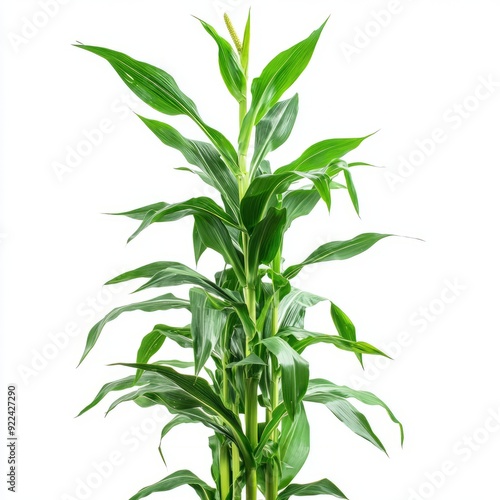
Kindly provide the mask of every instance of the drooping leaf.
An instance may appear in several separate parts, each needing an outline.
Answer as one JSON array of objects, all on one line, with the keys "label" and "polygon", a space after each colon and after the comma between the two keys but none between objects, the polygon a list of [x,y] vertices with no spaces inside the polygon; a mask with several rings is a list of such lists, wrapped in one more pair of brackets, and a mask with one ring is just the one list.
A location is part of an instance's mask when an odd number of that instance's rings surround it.
[{"label": "drooping leaf", "polygon": [[326,299],[317,295],[296,288],[292,288],[291,292],[284,297],[280,302],[279,307],[279,328],[282,329],[289,326],[296,327],[304,327],[304,321],[305,313],[307,309],[316,305],[321,302],[325,301]]},{"label": "drooping leaf", "polygon": [[222,78],[232,96],[240,103],[244,98],[244,91],[246,84],[246,78],[241,64],[237,55],[228,41],[221,37],[213,27],[200,19],[199,20],[208,33],[215,41],[219,50],[219,66]]},{"label": "drooping leaf", "polygon": [[279,493],[277,500],[287,500],[293,496],[305,496],[328,495],[343,499],[347,499],[343,492],[328,479],[323,479],[314,483],[304,484],[292,484],[286,488],[286,489]]},{"label": "drooping leaf", "polygon": [[104,327],[107,323],[116,319],[124,312],[139,311],[151,312],[155,311],[175,309],[189,309],[189,302],[185,300],[178,298],[171,294],[167,294],[152,299],[119,307],[114,309],[109,313],[100,321],[93,326],[88,335],[84,352],[80,361],[80,364],[92,349],[96,343]]},{"label": "drooping leaf", "polygon": [[195,372],[197,376],[210,356],[214,347],[219,339],[225,323],[226,317],[223,311],[213,308],[208,301],[207,295],[201,290],[194,288],[190,289],[190,299],[192,316],[191,329],[195,361]]},{"label": "drooping leaf", "polygon": [[164,439],[169,432],[176,427],[180,425],[192,423],[199,423],[198,420],[194,420],[192,416],[188,415],[175,415],[163,428],[161,434],[160,441],[158,446],[158,450],[163,462],[166,466],[165,458],[162,449],[162,443]]},{"label": "drooping leaf", "polygon": [[379,355],[386,357],[388,357],[386,354],[373,346],[365,342],[359,342],[350,340],[337,336],[308,331],[301,328],[293,327],[287,327],[277,333],[280,336],[284,337],[293,336],[298,340],[292,344],[293,348],[299,353],[301,353],[308,347],[315,344],[322,343],[332,344],[339,349],[351,352],[364,354]]},{"label": "drooping leaf", "polygon": [[300,171],[305,172],[325,168],[333,161],[341,158],[351,151],[355,149],[369,136],[360,138],[338,139],[328,139],[315,144],[307,149],[298,159],[292,162],[287,165],[277,169],[275,173],[278,174],[294,171]]},{"label": "drooping leaf", "polygon": [[401,445],[403,445],[404,439],[404,430],[401,423],[387,405],[373,393],[366,391],[361,391],[350,388],[346,386],[339,386],[325,379],[313,379],[309,381],[308,394],[310,395],[328,393],[341,398],[353,398],[365,404],[373,406],[378,406],[384,409],[387,413],[390,419],[399,427],[400,431]]},{"label": "drooping leaf", "polygon": [[120,391],[132,388],[135,385],[136,381],[134,376],[130,376],[114,381],[107,383],[103,386],[90,404],[89,404],[83,409],[80,412],[77,416],[81,416],[82,415],[94,407],[100,402],[111,392],[116,391]]},{"label": "drooping leaf", "polygon": [[238,163],[236,151],[229,141],[219,132],[208,126],[201,118],[193,101],[182,92],[173,78],[166,72],[149,64],[138,61],[125,54],[105,48],[80,44],[76,46],[100,56],[107,60],[130,89],[141,99],[153,108],[168,115],[187,115],[201,128],[214,145],[227,164],[235,173],[238,169]]},{"label": "drooping leaf", "polygon": [[261,341],[269,351],[277,358],[281,368],[282,374],[282,384],[283,400],[289,416],[294,419],[299,407],[301,401],[306,392],[309,378],[309,363],[303,358],[285,341],[281,338],[277,337],[270,337]]},{"label": "drooping leaf", "polygon": [[283,274],[286,278],[290,279],[294,277],[307,265],[336,260],[345,260],[361,254],[370,248],[376,243],[381,240],[392,235],[386,234],[370,233],[366,233],[357,236],[351,240],[345,241],[339,241],[327,243],[322,245],[306,258],[302,263],[288,267]]},{"label": "drooping leaf", "polygon": [[347,189],[352,203],[358,216],[360,215],[359,202],[356,188],[353,181],[351,172],[347,169],[345,169],[344,174],[346,182]]},{"label": "drooping leaf", "polygon": [[251,353],[250,355],[243,359],[239,361],[230,363],[227,366],[227,368],[256,365],[267,366],[267,364],[258,356],[254,353]]},{"label": "drooping leaf", "polygon": [[308,457],[310,449],[310,429],[309,424],[303,403],[299,404],[299,410],[293,420],[286,415],[282,421],[282,425],[281,434],[279,440],[279,449],[282,473],[279,485],[279,489],[285,488],[296,476],[303,466]]},{"label": "drooping leaf", "polygon": [[206,215],[210,217],[215,217],[219,219],[225,224],[238,228],[238,223],[210,198],[204,197],[200,197],[178,203],[165,206],[156,211],[151,210],[147,213],[138,229],[132,234],[128,240],[129,242],[136,238],[140,233],[154,223],[175,221],[187,216],[202,215]]},{"label": "drooping leaf", "polygon": [[179,151],[189,163],[200,168],[205,175],[210,178],[212,184],[221,194],[226,202],[232,209],[233,215],[237,213],[239,197],[237,181],[231,171],[222,160],[218,151],[210,144],[204,142],[187,139],[179,133],[176,129],[165,123],[138,116],[152,132],[166,145]]},{"label": "drooping leaf", "polygon": [[199,234],[199,231],[197,226],[197,222],[195,220],[193,228],[193,247],[196,265],[198,265],[199,261],[201,257],[208,247],[204,244]]},{"label": "drooping leaf", "polygon": [[220,398],[210,386],[206,380],[202,378],[178,373],[171,368],[148,364],[120,363],[121,365],[153,372],[161,375],[175,384],[195,401],[196,401],[198,406],[210,414],[215,416],[221,419],[231,433],[232,438],[238,446],[246,464],[249,465],[255,464],[250,444],[241,427],[240,423],[233,413],[226,407]]},{"label": "drooping leaf", "polygon": [[151,288],[175,286],[188,284],[197,285],[227,300],[232,301],[242,300],[240,296],[229,290],[225,290],[214,283],[204,276],[185,265],[177,262],[161,261],[146,265],[123,274],[109,281],[108,284],[118,283],[140,278],[150,278],[150,280],[136,290],[136,292]]},{"label": "drooping leaf", "polygon": [[250,169],[254,170],[264,160],[268,153],[277,149],[287,141],[290,135],[296,120],[298,111],[298,95],[296,94],[293,98],[278,103],[274,105],[256,127],[255,136],[255,150]]},{"label": "drooping leaf", "polygon": [[130,500],[139,500],[148,496],[154,493],[170,491],[179,487],[187,485],[194,489],[201,500],[215,500],[215,489],[211,487],[190,471],[186,470],[180,470],[168,476],[162,480],[154,484],[141,489],[140,491],[130,498]]}]

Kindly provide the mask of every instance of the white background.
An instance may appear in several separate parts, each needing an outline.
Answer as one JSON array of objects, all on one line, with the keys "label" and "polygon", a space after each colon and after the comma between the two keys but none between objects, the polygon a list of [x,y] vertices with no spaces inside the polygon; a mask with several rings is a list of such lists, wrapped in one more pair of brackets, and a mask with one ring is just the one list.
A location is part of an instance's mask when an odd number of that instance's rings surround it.
[{"label": "white background", "polygon": [[[311,65],[295,87],[301,97],[301,113],[290,143],[271,158],[275,167],[293,160],[311,143],[331,137],[357,137],[381,129],[349,157],[387,167],[354,171],[361,202],[362,220],[357,219],[344,193],[336,193],[331,217],[321,205],[310,219],[297,222],[286,242],[286,261],[297,262],[322,242],[372,231],[414,236],[426,240],[389,239],[351,261],[321,265],[301,276],[300,286],[335,300],[356,322],[359,337],[393,353],[394,363],[367,360],[365,374],[350,355],[321,347],[307,351],[314,378],[320,376],[375,392],[387,401],[405,425],[407,440],[401,450],[396,427],[377,408],[365,410],[389,450],[390,459],[353,434],[322,408],[311,407],[312,452],[298,482],[330,477],[352,500],[497,499],[500,452],[500,407],[498,356],[498,189],[500,4],[494,0],[253,1],[252,73],[256,76],[271,57],[303,38],[332,14]],[[101,284],[119,272],[156,260],[179,260],[194,266],[190,244],[191,220],[155,226],[127,247],[126,238],[136,228],[133,221],[101,215],[160,201],[175,202],[206,193],[193,176],[173,169],[186,164],[180,155],[164,147],[131,113],[130,108],[152,118],[160,115],[131,99],[130,93],[105,61],[70,46],[76,41],[113,48],[162,67],[174,75],[182,89],[196,101],[205,120],[234,138],[238,111],[218,76],[215,46],[190,13],[203,18],[222,31],[221,11],[229,11],[241,29],[250,2],[89,0],[58,2],[48,19],[38,1],[2,2],[2,159],[0,240],[2,299],[1,314],[3,385],[17,383],[19,402],[19,472],[16,498],[24,500],[127,499],[143,486],[168,475],[155,449],[165,416],[124,404],[103,420],[106,404],[79,419],[73,418],[104,383],[129,372],[106,364],[133,360],[141,338],[163,315],[128,314],[109,326],[85,364],[75,370],[89,328],[110,308],[130,300],[128,286],[104,295]],[[164,444],[169,472],[188,467],[210,482],[207,430],[197,425],[173,431]],[[82,147],[86,133],[104,125],[103,140],[75,167],[60,171],[70,148]],[[327,310],[319,306],[308,326],[331,331]],[[161,117],[192,138],[200,135],[186,119]],[[197,498],[188,487],[153,498]],[[200,266],[209,273],[221,262],[207,253]],[[163,358],[187,355],[170,345],[163,350]],[[168,312],[168,322],[182,324],[186,317]],[[114,459],[113,471],[101,465]]]}]

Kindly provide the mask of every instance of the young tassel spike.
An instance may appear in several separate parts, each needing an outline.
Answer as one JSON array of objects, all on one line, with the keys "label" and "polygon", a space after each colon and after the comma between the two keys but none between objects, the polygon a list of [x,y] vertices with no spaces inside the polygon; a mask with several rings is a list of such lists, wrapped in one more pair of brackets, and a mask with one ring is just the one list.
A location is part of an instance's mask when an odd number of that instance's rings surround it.
[{"label": "young tassel spike", "polygon": [[242,44],[239,37],[229,16],[226,12],[224,15],[224,20],[229,33],[238,52],[239,53],[241,54],[242,50]]}]

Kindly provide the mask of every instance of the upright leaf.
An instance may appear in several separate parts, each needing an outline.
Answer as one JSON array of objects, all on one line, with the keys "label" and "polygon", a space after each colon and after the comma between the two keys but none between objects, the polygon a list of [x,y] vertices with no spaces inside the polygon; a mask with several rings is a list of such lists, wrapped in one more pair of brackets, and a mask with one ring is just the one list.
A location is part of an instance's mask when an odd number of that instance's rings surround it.
[{"label": "upright leaf", "polygon": [[235,52],[227,40],[220,36],[214,28],[200,19],[201,24],[217,44],[219,51],[219,66],[222,78],[232,96],[239,102],[244,99],[244,89],[246,85],[246,78],[237,54]]},{"label": "upright leaf", "polygon": [[281,434],[279,440],[279,454],[282,464],[281,468],[282,472],[279,485],[279,489],[286,487],[296,476],[306,461],[308,457],[310,449],[310,429],[309,424],[303,403],[301,403],[297,414],[293,420],[289,416],[285,416],[282,422]]},{"label": "upright leaf", "polygon": [[255,116],[254,123],[258,123],[264,116],[271,107],[275,105],[284,93],[298,78],[306,68],[312,56],[322,31],[326,23],[326,21],[307,38],[276,56],[265,68],[259,77],[254,80],[252,86],[252,105],[249,114]]},{"label": "upright leaf", "polygon": [[251,275],[248,277],[255,282],[258,268],[260,264],[267,264],[272,261],[281,247],[283,242],[283,236],[286,223],[286,210],[271,208],[264,219],[257,224],[250,237],[249,248],[249,268]]},{"label": "upright leaf", "polygon": [[298,95],[296,94],[293,98],[278,103],[274,105],[256,127],[255,138],[255,152],[252,161],[252,170],[259,166],[269,152],[276,150],[288,140],[296,120],[298,111]]},{"label": "upright leaf", "polygon": [[278,360],[282,373],[282,383],[283,401],[289,415],[293,420],[299,410],[299,406],[302,399],[306,392],[309,378],[309,363],[303,358],[287,343],[282,338],[276,337],[271,337],[261,341],[265,346]]},{"label": "upright leaf", "polygon": [[212,307],[208,301],[207,296],[203,291],[194,288],[190,290],[190,298],[192,317],[191,328],[195,361],[195,371],[197,376],[212,353],[212,351],[219,339],[225,323],[225,314],[221,311]]}]

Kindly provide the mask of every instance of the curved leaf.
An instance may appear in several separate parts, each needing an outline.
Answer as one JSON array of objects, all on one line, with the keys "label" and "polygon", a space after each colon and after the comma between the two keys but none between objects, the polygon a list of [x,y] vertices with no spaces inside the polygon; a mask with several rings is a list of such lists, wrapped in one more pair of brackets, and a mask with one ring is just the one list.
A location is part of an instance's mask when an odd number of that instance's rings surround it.
[{"label": "curved leaf", "polygon": [[309,375],[309,363],[303,358],[285,341],[281,338],[277,337],[270,337],[261,341],[271,353],[277,358],[281,368],[282,376],[282,385],[283,401],[289,416],[294,419],[299,407],[301,401],[307,390]]},{"label": "curved leaf", "polygon": [[404,442],[404,430],[401,423],[387,405],[373,393],[366,391],[360,391],[344,386],[339,386],[325,379],[314,379],[310,381],[308,389],[308,394],[311,395],[318,393],[328,393],[343,398],[353,398],[365,404],[373,406],[380,406],[385,410],[392,421],[397,424],[400,430],[401,446]]},{"label": "curved leaf", "polygon": [[219,53],[219,65],[222,78],[232,96],[240,103],[245,97],[243,93],[246,83],[246,78],[238,57],[227,40],[220,36],[214,28],[200,19],[199,20],[205,29],[218,45]]},{"label": "curved leaf", "polygon": [[257,272],[260,264],[269,264],[274,258],[279,250],[282,246],[284,233],[286,222],[286,210],[271,208],[266,215],[264,219],[257,224],[250,237],[249,244],[249,264],[248,262],[249,274],[248,279],[255,283],[257,276]]},{"label": "curved leaf", "polygon": [[302,263],[288,267],[283,274],[286,278],[290,279],[294,277],[307,265],[336,260],[345,260],[361,254],[370,248],[379,241],[385,238],[394,235],[373,233],[366,233],[357,236],[351,240],[345,241],[332,242],[322,245],[306,258]]},{"label": "curved leaf", "polygon": [[219,339],[225,323],[226,315],[221,311],[212,307],[209,302],[206,294],[201,290],[194,288],[190,290],[190,299],[192,315],[191,330],[193,341],[193,345],[195,364],[195,372],[197,376],[211,355],[213,350]]},{"label": "curved leaf", "polygon": [[210,198],[204,197],[195,198],[182,202],[165,206],[156,211],[151,210],[147,213],[138,229],[132,234],[128,240],[129,242],[136,238],[140,233],[154,223],[176,221],[187,216],[198,215],[204,215],[216,217],[224,223],[234,227],[239,228],[238,223]]},{"label": "curved leaf", "polygon": [[178,298],[171,294],[167,294],[152,299],[119,307],[114,309],[109,313],[91,329],[88,335],[84,352],[80,361],[80,364],[92,349],[96,343],[105,325],[109,322],[115,319],[125,312],[138,311],[152,312],[155,311],[175,309],[189,309],[189,302]]},{"label": "curved leaf", "polygon": [[232,433],[232,438],[238,446],[247,465],[251,466],[255,463],[250,444],[242,429],[239,421],[233,413],[225,406],[220,398],[213,390],[205,379],[198,377],[181,374],[171,368],[148,364],[120,363],[121,365],[152,372],[157,373],[171,381],[197,402],[198,406],[213,415],[219,417]]},{"label": "curved leaf", "polygon": [[182,92],[173,78],[166,72],[149,64],[138,61],[125,54],[102,47],[83,45],[76,46],[100,56],[107,60],[130,89],[141,99],[154,109],[168,115],[187,115],[201,128],[214,145],[227,164],[235,173],[238,169],[238,161],[236,151],[229,141],[219,132],[208,126],[201,118],[193,101]]},{"label": "curved leaf", "polygon": [[328,139],[317,143],[310,147],[296,160],[287,165],[277,169],[275,173],[280,174],[287,172],[296,171],[306,172],[327,167],[331,162],[342,157],[359,146],[366,138],[370,137],[370,135],[360,138],[336,139]]},{"label": "curved leaf", "polygon": [[236,179],[231,171],[222,160],[218,151],[210,144],[204,142],[187,139],[174,128],[169,125],[159,121],[149,119],[139,116],[145,125],[166,145],[179,151],[189,163],[200,168],[203,173],[210,179],[211,183],[222,195],[227,204],[231,207],[233,214],[237,213],[239,200],[238,187]]},{"label": "curved leaf", "polygon": [[129,500],[139,500],[148,496],[153,493],[169,491],[179,487],[187,485],[193,488],[201,500],[215,500],[215,489],[209,486],[203,481],[190,471],[186,470],[180,470],[168,476],[162,480],[152,485],[146,487],[142,489],[132,497]]},{"label": "curved leaf", "polygon": [[288,416],[283,419],[281,433],[279,440],[279,447],[280,459],[282,463],[282,472],[279,485],[279,489],[286,487],[296,476],[303,466],[308,457],[310,449],[310,429],[309,424],[303,403],[299,404],[299,410],[293,420]]},{"label": "curved leaf", "polygon": [[330,481],[327,479],[323,479],[314,483],[304,484],[293,484],[289,486],[279,494],[277,500],[287,500],[293,496],[328,495],[347,500],[347,498],[341,490]]},{"label": "curved leaf", "polygon": [[268,153],[277,149],[287,141],[291,133],[297,117],[299,100],[297,93],[293,98],[280,102],[273,106],[256,127],[255,136],[255,151],[252,159],[251,168],[253,170],[264,160]]}]

